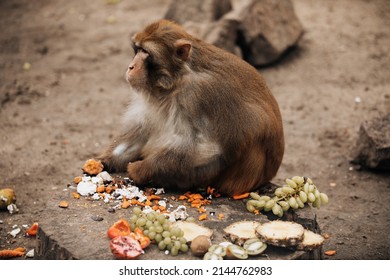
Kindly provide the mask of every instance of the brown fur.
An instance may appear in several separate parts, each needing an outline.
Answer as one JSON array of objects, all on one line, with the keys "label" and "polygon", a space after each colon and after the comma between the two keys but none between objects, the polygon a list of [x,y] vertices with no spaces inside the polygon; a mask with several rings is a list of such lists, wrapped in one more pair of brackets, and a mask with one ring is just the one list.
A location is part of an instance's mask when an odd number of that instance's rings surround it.
[{"label": "brown fur", "polygon": [[133,37],[136,53],[127,73],[128,80],[133,89],[130,106],[125,116],[119,136],[101,156],[106,167],[121,171],[127,169],[130,177],[137,183],[142,184],[152,182],[158,185],[174,187],[184,189],[209,185],[217,187],[221,193],[232,195],[250,191],[271,180],[275,175],[281,163],[284,151],[284,140],[281,116],[277,103],[260,74],[252,66],[233,55],[191,36],[180,26],[170,21],[162,20],[148,26]]}]

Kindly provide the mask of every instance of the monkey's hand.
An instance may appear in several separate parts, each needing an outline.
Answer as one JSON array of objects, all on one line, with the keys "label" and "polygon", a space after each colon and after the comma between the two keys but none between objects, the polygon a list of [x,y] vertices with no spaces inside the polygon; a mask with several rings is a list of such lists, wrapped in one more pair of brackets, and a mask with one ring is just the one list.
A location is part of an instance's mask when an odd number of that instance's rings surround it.
[{"label": "monkey's hand", "polygon": [[136,184],[144,184],[149,182],[150,180],[150,175],[148,169],[145,165],[145,161],[137,161],[128,164],[127,169],[129,176],[134,182]]}]

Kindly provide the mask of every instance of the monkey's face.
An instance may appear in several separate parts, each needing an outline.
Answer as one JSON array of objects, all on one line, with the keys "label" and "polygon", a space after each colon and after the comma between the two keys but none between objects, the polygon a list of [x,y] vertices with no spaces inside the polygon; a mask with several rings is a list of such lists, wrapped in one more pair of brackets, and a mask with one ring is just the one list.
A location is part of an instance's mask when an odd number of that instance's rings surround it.
[{"label": "monkey's face", "polygon": [[147,65],[147,60],[150,56],[150,54],[146,51],[144,49],[135,47],[135,55],[133,59],[130,63],[127,70],[126,75],[127,80],[129,83],[134,89],[141,90],[145,89],[147,85],[148,80]]},{"label": "monkey's face", "polygon": [[164,95],[172,91],[186,68],[184,66],[189,59],[192,45],[190,41],[186,39],[189,35],[170,22],[166,22],[162,24],[153,25],[134,35],[132,39],[135,56],[129,66],[127,73],[127,79],[133,88],[146,92],[153,95]]}]

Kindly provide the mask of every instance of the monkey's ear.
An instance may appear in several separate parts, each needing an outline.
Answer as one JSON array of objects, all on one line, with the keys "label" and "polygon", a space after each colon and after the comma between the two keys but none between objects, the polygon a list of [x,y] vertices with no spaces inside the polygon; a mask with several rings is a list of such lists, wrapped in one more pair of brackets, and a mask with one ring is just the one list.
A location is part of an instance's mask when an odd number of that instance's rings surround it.
[{"label": "monkey's ear", "polygon": [[180,39],[176,41],[174,45],[175,47],[175,52],[176,56],[180,58],[181,60],[185,61],[189,58],[192,46],[191,42],[188,41],[183,39]]}]

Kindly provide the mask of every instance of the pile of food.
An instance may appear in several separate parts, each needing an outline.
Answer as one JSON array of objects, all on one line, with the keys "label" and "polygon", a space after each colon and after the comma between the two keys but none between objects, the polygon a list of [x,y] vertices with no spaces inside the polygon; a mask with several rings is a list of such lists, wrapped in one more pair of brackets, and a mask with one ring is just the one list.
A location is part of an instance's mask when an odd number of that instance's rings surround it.
[{"label": "pile of food", "polygon": [[[84,174],[75,178],[73,197],[78,200],[82,196],[92,200],[101,200],[112,205],[108,211],[132,208],[132,212],[127,219],[120,219],[108,229],[107,234],[110,240],[110,249],[117,259],[133,259],[145,253],[145,249],[152,244],[165,253],[174,256],[191,251],[195,256],[205,259],[244,259],[264,253],[269,245],[285,247],[295,250],[313,250],[321,246],[325,240],[322,236],[304,228],[300,224],[278,220],[265,223],[261,223],[257,221],[240,221],[231,224],[224,229],[224,242],[212,244],[213,230],[194,222],[208,219],[206,208],[211,202],[213,198],[221,196],[214,189],[210,188],[203,194],[188,192],[177,197],[163,198],[164,189],[148,188],[142,190],[135,186],[129,178],[118,179],[113,177],[104,170],[101,162],[93,159],[87,161],[83,167]],[[285,212],[304,207],[308,203],[316,207],[328,203],[328,197],[319,191],[310,178],[296,176],[286,180],[286,185],[275,189],[273,196],[260,195],[254,192],[239,195],[231,198],[246,200],[246,208],[257,215],[260,211],[271,212],[278,217],[282,217]],[[197,219],[188,215],[187,207],[195,208],[199,215]],[[170,201],[175,201],[183,204],[176,208],[171,205]],[[218,220],[224,219],[223,213],[218,213]]]}]

